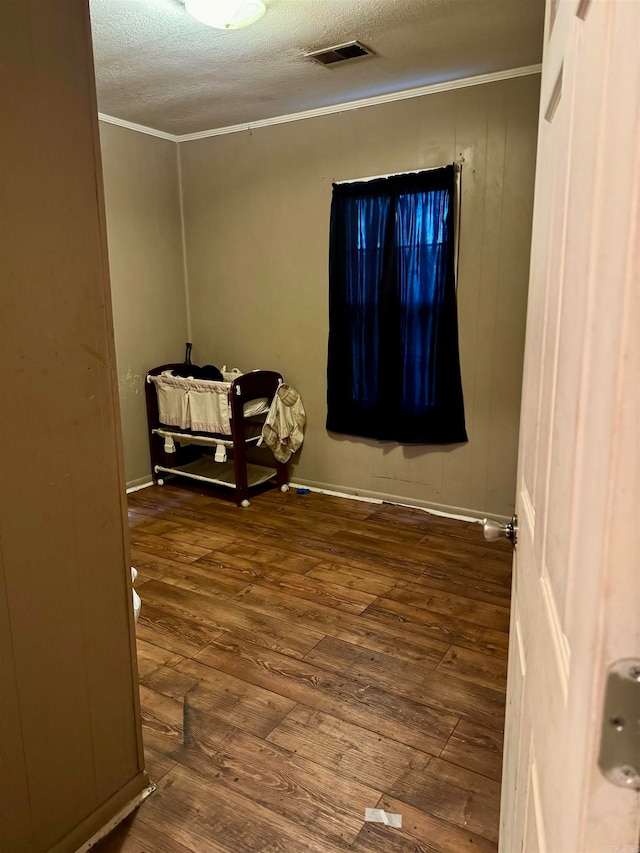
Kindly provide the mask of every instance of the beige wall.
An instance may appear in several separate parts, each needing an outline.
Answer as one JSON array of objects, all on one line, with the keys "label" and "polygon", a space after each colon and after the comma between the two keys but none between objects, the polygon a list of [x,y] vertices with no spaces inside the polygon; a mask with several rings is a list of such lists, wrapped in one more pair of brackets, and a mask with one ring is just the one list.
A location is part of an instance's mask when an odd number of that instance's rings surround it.
[{"label": "beige wall", "polygon": [[5,853],[71,853],[145,788],[136,678],[129,559],[124,526],[123,479],[105,229],[87,0],[0,0],[2,52],[0,147],[0,352],[4,372],[0,466],[0,849]]},{"label": "beige wall", "polygon": [[162,363],[182,360],[187,333],[180,206],[176,143],[102,122],[100,127],[103,167],[120,402],[123,428],[125,468],[127,485],[135,485],[150,480],[150,469],[143,381],[147,369]]},{"label": "beige wall", "polygon": [[[539,81],[536,75],[244,132],[180,143],[193,333],[197,362],[227,363],[247,370],[259,367],[279,370],[302,394],[308,417],[306,440],[293,474],[296,480],[333,489],[482,514],[511,515],[514,505],[515,473],[530,240]],[[460,345],[469,444],[450,448],[402,446],[328,434],[326,430],[326,353],[328,329],[328,232],[332,182],[446,164],[464,155],[459,284]]]}]

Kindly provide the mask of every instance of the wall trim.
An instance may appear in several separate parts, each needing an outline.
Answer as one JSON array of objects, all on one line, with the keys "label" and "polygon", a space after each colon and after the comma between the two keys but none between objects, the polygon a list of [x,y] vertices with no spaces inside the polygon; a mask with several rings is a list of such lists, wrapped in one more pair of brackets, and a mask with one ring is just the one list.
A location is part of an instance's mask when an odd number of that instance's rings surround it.
[{"label": "wall trim", "polygon": [[173,134],[131,122],[103,113],[98,114],[98,120],[138,132],[178,143],[245,131],[322,116],[403,100],[494,82],[542,73],[540,64],[526,66],[441,82],[342,103],[256,121],[180,135]]},{"label": "wall trim", "polygon": [[347,102],[246,123],[187,134],[179,135],[175,138],[179,143],[245,131],[363,108],[468,87],[541,73],[541,64],[527,66],[442,82]]},{"label": "wall trim", "polygon": [[[342,486],[337,490],[335,485],[316,481],[309,480],[304,482],[289,482],[290,489],[305,488],[311,491],[343,498],[378,504],[387,503],[400,506],[423,510],[431,514],[457,520],[479,523],[488,515],[502,523],[510,523],[513,517],[489,512],[483,512],[463,507],[455,507],[417,499],[412,499],[402,496]],[[153,482],[144,477],[127,483],[126,493],[129,494],[153,486]]]},{"label": "wall trim", "polygon": [[468,522],[479,523],[488,515],[503,523],[511,522],[511,516],[505,516],[493,513],[479,511],[463,507],[455,507],[422,500],[372,491],[340,486],[340,491],[336,490],[335,485],[314,481],[306,481],[302,483],[289,483],[291,489],[302,488],[315,492],[346,498],[381,504],[385,503],[422,510],[430,514]]},{"label": "wall trim", "polygon": [[134,131],[178,143],[179,136],[151,128],[102,113],[98,113],[98,119],[103,122],[125,128]]},{"label": "wall trim", "polygon": [[193,341],[192,332],[191,312],[189,278],[185,221],[182,162],[180,145],[176,145],[176,155],[178,182],[180,217],[183,280],[185,303],[187,335],[187,341]]},{"label": "wall trim", "polygon": [[150,781],[146,771],[141,770],[88,816],[49,849],[47,853],[68,853],[72,851],[83,853],[95,843],[96,836],[102,837],[107,827],[115,826],[115,821],[121,821],[156,789],[156,785]]},{"label": "wall trim", "polygon": [[153,486],[153,482],[149,478],[150,475],[146,475],[145,477],[140,478],[130,481],[126,483],[126,493],[128,494]]},{"label": "wall trim", "polygon": [[148,787],[130,801],[112,818],[77,850],[76,853],[86,853],[99,841],[105,838],[136,809],[153,793],[155,792],[157,787],[155,783],[150,783]]}]

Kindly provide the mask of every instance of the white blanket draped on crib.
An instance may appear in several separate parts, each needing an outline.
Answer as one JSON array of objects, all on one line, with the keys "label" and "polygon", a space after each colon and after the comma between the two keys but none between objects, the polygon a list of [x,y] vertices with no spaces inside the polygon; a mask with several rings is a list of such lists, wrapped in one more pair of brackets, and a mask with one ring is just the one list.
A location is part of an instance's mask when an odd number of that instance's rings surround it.
[{"label": "white blanket draped on crib", "polygon": [[304,429],[306,422],[306,413],[299,392],[287,384],[280,384],[275,394],[268,414],[262,429],[262,438],[272,451],[277,460],[284,463],[301,447],[304,439]]}]

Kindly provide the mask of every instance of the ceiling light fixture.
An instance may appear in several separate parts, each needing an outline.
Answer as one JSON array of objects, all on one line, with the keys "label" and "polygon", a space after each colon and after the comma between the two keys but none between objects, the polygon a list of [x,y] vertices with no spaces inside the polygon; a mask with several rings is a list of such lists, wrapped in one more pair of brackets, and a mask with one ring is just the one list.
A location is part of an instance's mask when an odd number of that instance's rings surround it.
[{"label": "ceiling light fixture", "polygon": [[198,20],[209,26],[221,29],[238,29],[252,24],[264,15],[266,8],[262,0],[185,0],[185,6],[188,12]]}]

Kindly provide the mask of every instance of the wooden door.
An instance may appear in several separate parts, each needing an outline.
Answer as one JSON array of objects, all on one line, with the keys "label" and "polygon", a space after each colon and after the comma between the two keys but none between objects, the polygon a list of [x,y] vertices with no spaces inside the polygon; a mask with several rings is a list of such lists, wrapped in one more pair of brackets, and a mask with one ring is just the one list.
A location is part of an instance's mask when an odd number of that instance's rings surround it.
[{"label": "wooden door", "polygon": [[8,853],[70,853],[138,798],[147,785],[140,722],[125,503],[95,91],[87,0],[0,0],[0,361],[3,371],[0,429],[0,852]]},{"label": "wooden door", "polygon": [[640,657],[640,299],[638,218],[640,185],[639,81],[640,3],[628,0],[552,0],[547,7],[516,508],[520,533],[515,558],[500,844],[501,853],[548,851],[555,853],[636,853],[640,823],[640,792],[612,785],[597,768],[607,667],[618,659]]}]

